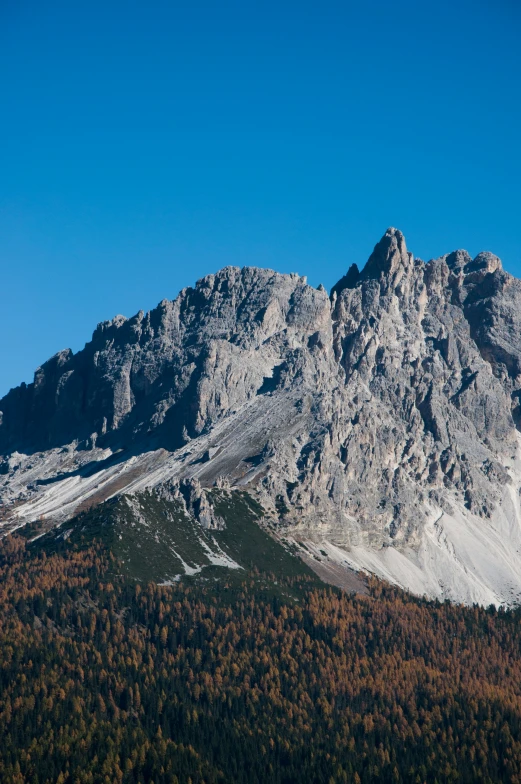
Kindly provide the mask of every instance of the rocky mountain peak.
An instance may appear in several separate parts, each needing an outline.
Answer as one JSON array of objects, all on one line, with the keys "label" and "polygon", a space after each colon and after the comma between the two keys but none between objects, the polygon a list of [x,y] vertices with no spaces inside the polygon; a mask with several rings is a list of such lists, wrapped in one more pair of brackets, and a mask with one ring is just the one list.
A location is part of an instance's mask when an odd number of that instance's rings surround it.
[{"label": "rocky mountain peak", "polygon": [[409,254],[403,233],[391,227],[377,244],[361,273],[355,263],[328,295],[296,274],[284,275],[268,269],[229,267],[203,278],[148,313],[102,323],[80,353],[61,352],[38,369],[33,383],[13,390],[0,401],[0,492],[6,526],[41,518],[59,521],[114,494],[167,486],[204,525],[213,525],[205,496],[214,486],[248,490],[263,506],[267,520],[297,541],[325,542],[323,550],[343,563],[375,572],[419,592],[467,601],[508,601],[521,590],[521,456],[518,445],[521,422],[521,282],[502,271],[500,260],[488,251],[473,258],[463,249],[425,263]]},{"label": "rocky mountain peak", "polygon": [[399,269],[407,270],[412,266],[414,259],[412,255],[407,249],[404,235],[397,229],[390,227],[380,241],[378,242],[361,273],[362,277],[366,279],[374,278],[378,279],[381,275],[388,276],[394,275]]},{"label": "rocky mountain peak", "polygon": [[472,258],[466,250],[460,249],[444,256],[445,261],[450,270],[456,273],[463,272],[467,265],[472,262]]},{"label": "rocky mountain peak", "polygon": [[360,279],[360,274],[359,269],[356,263],[353,263],[349,268],[347,273],[331,288],[331,298],[333,299],[336,294],[337,297],[344,288],[354,288]]},{"label": "rocky mountain peak", "polygon": [[466,265],[465,270],[466,273],[480,272],[486,274],[503,270],[501,261],[497,256],[490,252],[486,252],[481,252],[470,262]]},{"label": "rocky mountain peak", "polygon": [[500,259],[492,253],[486,251],[480,253],[473,259],[467,251],[463,250],[457,250],[444,257],[446,263],[450,270],[457,274],[462,273],[465,275],[476,273],[484,275],[498,271],[502,271],[503,267]]}]

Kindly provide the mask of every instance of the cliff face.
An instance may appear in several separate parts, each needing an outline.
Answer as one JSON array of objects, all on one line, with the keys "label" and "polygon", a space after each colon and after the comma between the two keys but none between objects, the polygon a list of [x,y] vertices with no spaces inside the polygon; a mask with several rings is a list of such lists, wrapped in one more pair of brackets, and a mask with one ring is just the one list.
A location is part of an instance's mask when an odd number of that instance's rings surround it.
[{"label": "cliff face", "polygon": [[327,543],[329,558],[378,573],[415,591],[470,601],[513,601],[521,592],[521,518],[519,503],[521,480],[517,427],[521,422],[521,282],[503,271],[498,257],[483,252],[473,259],[462,250],[425,263],[408,254],[402,233],[389,228],[360,273],[354,264],[329,295],[307,285],[304,278],[257,269],[227,268],[182,291],[175,301],[164,301],[152,312],[101,324],[81,353],[61,352],[36,371],[34,383],[11,391],[1,402],[0,453],[4,455],[2,495],[7,525],[43,516],[59,520],[110,495],[183,480],[197,487],[198,497],[215,484],[249,488],[288,536]]},{"label": "cliff face", "polygon": [[193,288],[183,290],[174,302],[165,300],[146,316],[142,311],[130,320],[120,316],[98,326],[90,342],[77,355],[68,350],[60,352],[36,371],[33,384],[12,390],[0,403],[3,414],[0,430],[0,448],[3,453],[14,451],[35,452],[76,441],[112,446],[128,445],[148,438],[163,446],[177,448],[256,393],[263,382],[263,372],[271,370],[275,358],[305,345],[310,325],[328,321],[328,295],[310,287],[297,275],[287,276],[257,269],[226,268],[216,275],[207,276]]}]

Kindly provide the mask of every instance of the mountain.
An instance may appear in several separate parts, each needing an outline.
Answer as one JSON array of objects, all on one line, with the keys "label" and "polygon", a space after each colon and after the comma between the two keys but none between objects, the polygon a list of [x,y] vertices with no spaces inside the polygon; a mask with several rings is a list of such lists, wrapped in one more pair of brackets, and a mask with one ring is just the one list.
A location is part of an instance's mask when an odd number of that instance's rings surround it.
[{"label": "mountain", "polygon": [[34,383],[11,390],[0,402],[0,488],[4,531],[36,522],[42,530],[84,514],[110,498],[147,493],[176,502],[206,530],[222,530],[226,523],[216,509],[215,492],[232,499],[243,490],[262,507],[263,521],[289,550],[300,551],[317,569],[370,571],[415,593],[469,603],[516,603],[521,596],[521,458],[518,429],[521,425],[521,282],[503,270],[499,258],[485,251],[473,259],[462,249],[425,263],[408,252],[403,234],[391,227],[381,239],[361,272],[355,264],[330,292],[309,286],[304,278],[263,269],[226,267],[149,312],[100,324],[82,352],[61,351],[35,372]]}]

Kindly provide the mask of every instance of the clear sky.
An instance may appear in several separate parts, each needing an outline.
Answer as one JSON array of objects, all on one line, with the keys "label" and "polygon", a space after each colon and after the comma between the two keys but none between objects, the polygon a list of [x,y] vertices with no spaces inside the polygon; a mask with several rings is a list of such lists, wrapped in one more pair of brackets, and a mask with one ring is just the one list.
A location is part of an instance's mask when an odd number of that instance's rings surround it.
[{"label": "clear sky", "polygon": [[462,246],[472,253],[490,249],[502,257],[506,269],[521,276],[521,4],[516,0],[484,0],[297,2],[134,0],[0,0],[0,300],[3,325],[0,349],[0,395],[22,381],[30,381],[36,367],[61,348],[81,349],[99,321],[148,309],[204,275],[227,265],[253,265],[306,274],[311,284],[332,286],[352,262],[363,263],[389,224],[402,229],[412,252],[426,260]]}]

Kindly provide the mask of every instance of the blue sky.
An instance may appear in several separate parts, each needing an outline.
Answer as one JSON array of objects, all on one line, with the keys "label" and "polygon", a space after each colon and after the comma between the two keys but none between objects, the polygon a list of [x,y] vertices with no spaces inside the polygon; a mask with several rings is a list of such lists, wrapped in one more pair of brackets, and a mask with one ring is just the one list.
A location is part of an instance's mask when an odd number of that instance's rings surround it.
[{"label": "blue sky", "polygon": [[61,348],[81,349],[99,321],[148,309],[202,276],[229,264],[261,266],[307,274],[310,284],[332,286],[352,262],[363,264],[388,225],[404,231],[410,249],[424,260],[462,246],[474,254],[486,248],[501,256],[507,269],[521,276],[521,132],[521,7],[516,0],[435,2],[258,2],[151,2],[2,0],[0,7],[0,221],[2,342],[0,346],[0,395],[22,381],[30,381],[36,367]]}]

